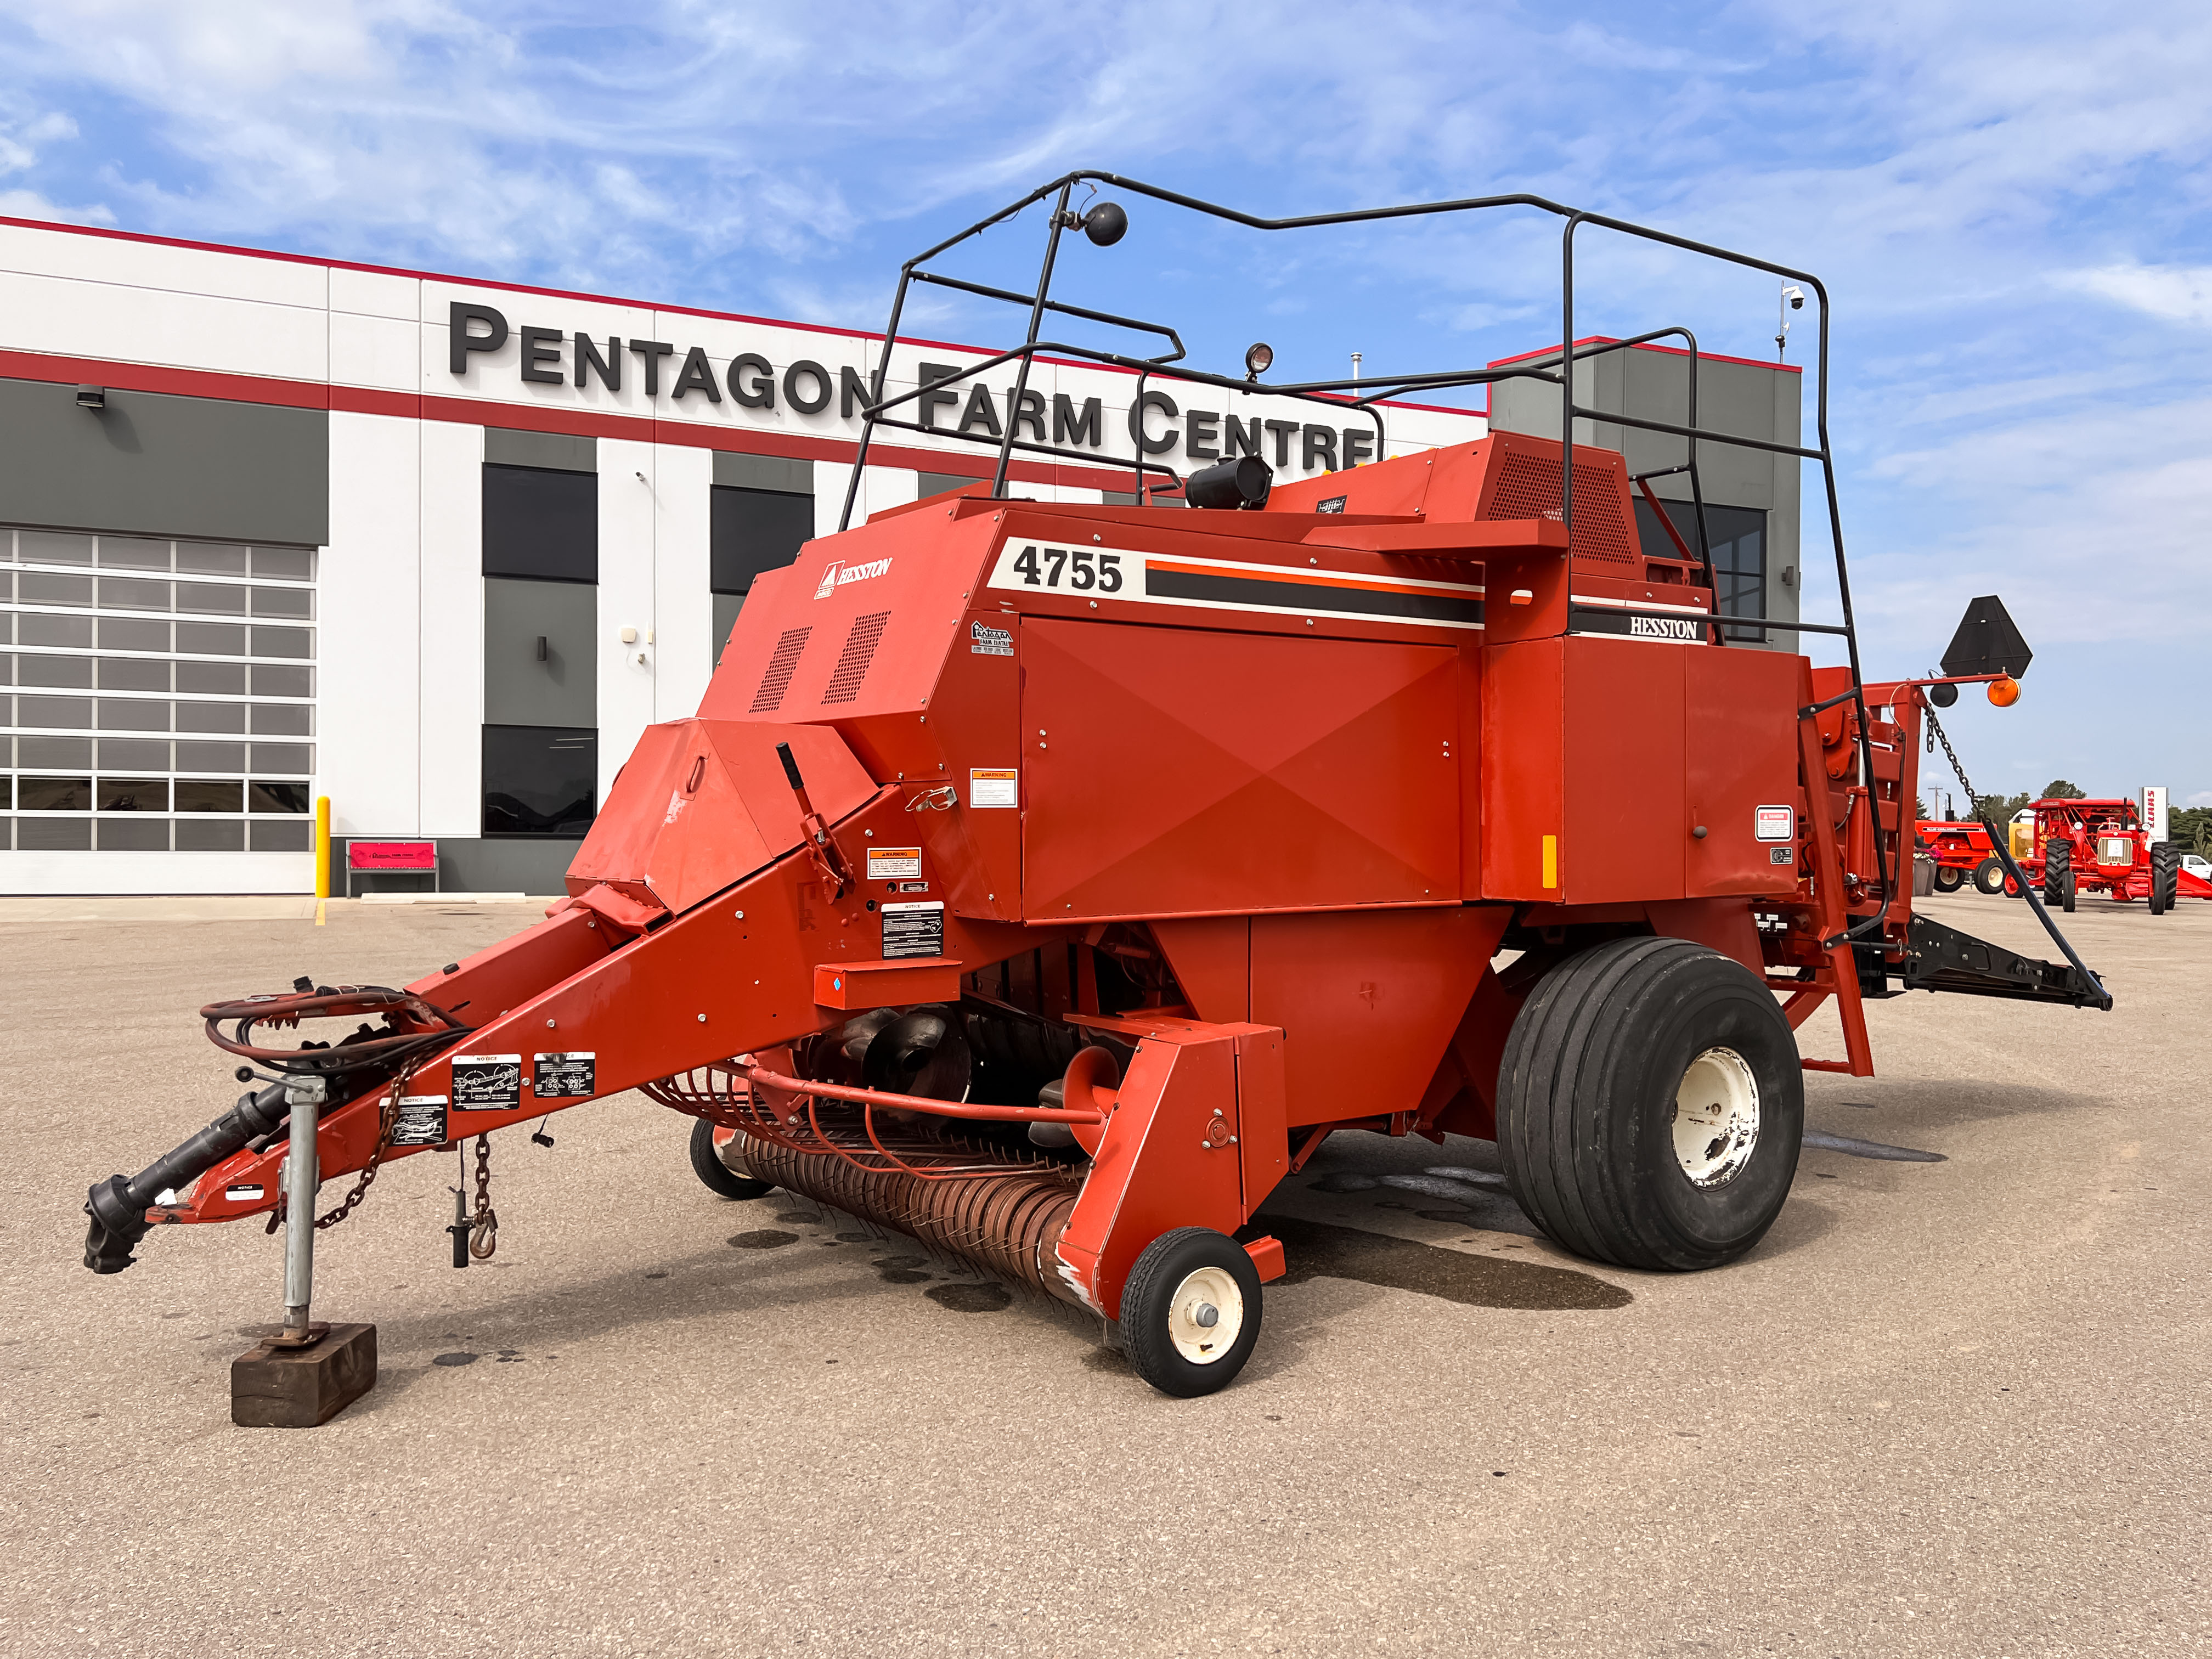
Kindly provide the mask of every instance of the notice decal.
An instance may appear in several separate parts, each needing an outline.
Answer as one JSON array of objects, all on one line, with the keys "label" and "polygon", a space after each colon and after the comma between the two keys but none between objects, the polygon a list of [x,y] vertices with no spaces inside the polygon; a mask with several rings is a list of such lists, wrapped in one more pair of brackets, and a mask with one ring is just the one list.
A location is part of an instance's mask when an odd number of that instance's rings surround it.
[{"label": "notice decal", "polygon": [[941,902],[887,902],[882,906],[882,956],[885,960],[944,955],[944,928],[945,904]]},{"label": "notice decal", "polygon": [[870,847],[866,854],[866,876],[869,880],[887,880],[920,876],[921,851],[919,848],[887,848]]},{"label": "notice decal", "polygon": [[432,1146],[444,1144],[448,1139],[448,1097],[442,1095],[402,1097],[398,1103],[391,1142],[392,1146]]},{"label": "notice decal", "polygon": [[504,1110],[519,1107],[521,1088],[521,1056],[518,1054],[497,1055],[458,1055],[453,1061],[453,1105],[462,1109]]},{"label": "notice decal", "polygon": [[1019,805],[1019,775],[1017,769],[971,769],[969,802],[970,808],[1018,808]]},{"label": "notice decal", "polygon": [[264,1196],[264,1188],[259,1184],[241,1183],[227,1186],[224,1194],[226,1200],[232,1202],[251,1202],[261,1200]]},{"label": "notice decal", "polygon": [[533,1091],[538,1099],[585,1099],[595,1096],[595,1052],[540,1053],[534,1054]]}]

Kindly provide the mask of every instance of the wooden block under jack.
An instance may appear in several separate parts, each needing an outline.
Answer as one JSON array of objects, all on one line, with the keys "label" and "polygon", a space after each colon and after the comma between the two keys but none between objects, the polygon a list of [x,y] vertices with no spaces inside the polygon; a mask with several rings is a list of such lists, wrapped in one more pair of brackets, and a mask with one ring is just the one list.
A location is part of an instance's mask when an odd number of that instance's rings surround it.
[{"label": "wooden block under jack", "polygon": [[373,1324],[336,1324],[319,1340],[307,1347],[287,1347],[265,1340],[234,1360],[231,1375],[232,1419],[240,1426],[310,1427],[322,1425],[373,1388],[377,1370],[375,1328]]}]

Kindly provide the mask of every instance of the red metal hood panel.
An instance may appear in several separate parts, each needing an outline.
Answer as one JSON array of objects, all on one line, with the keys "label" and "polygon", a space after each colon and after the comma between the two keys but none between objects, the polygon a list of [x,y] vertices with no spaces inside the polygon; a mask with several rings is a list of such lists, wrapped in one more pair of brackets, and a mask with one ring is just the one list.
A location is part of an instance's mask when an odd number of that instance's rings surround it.
[{"label": "red metal hood panel", "polygon": [[565,879],[571,896],[605,881],[680,913],[795,848],[803,842],[799,811],[775,750],[779,743],[789,743],[816,809],[832,824],[864,805],[878,787],[832,726],[692,719],[647,727],[618,776]]}]

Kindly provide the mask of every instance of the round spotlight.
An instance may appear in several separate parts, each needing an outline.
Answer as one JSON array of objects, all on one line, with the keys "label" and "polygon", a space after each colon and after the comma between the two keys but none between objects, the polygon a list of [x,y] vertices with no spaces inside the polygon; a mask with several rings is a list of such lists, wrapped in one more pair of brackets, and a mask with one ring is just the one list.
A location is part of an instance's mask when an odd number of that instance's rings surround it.
[{"label": "round spotlight", "polygon": [[1958,686],[1951,684],[1937,684],[1928,688],[1929,701],[1937,708],[1948,708],[1957,703],[1959,694]]},{"label": "round spotlight", "polygon": [[1273,357],[1272,347],[1264,342],[1258,342],[1249,347],[1244,357],[1249,379],[1255,379],[1272,367]]},{"label": "round spotlight", "polygon": [[1127,232],[1128,222],[1127,214],[1120,205],[1112,202],[1103,202],[1091,208],[1082,218],[1081,226],[1085,234],[1095,245],[1102,247],[1111,246],[1119,241]]}]

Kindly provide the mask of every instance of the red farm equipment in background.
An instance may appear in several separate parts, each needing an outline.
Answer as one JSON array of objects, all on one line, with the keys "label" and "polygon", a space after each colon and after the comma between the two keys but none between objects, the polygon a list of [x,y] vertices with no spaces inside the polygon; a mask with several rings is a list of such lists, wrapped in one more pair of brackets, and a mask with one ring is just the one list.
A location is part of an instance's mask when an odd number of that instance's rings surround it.
[{"label": "red farm equipment in background", "polygon": [[1937,892],[1954,892],[1971,881],[1977,890],[1988,895],[2003,892],[2006,880],[2002,860],[1999,859],[1987,827],[1977,821],[1922,821],[1916,825],[1917,845],[1935,865],[1934,887]]},{"label": "red farm equipment in background", "polygon": [[[1813,276],[1523,196],[1266,222],[1103,173],[1057,179],[904,268],[881,362],[913,283],[940,281],[1025,308],[1027,340],[957,378],[1013,366],[1006,406],[1021,410],[1038,359],[1073,356],[1236,395],[1257,390],[1372,418],[1386,456],[1385,398],[1523,375],[1559,387],[1559,439],[1505,434],[1281,487],[1249,449],[1189,477],[1139,461],[1140,506],[1021,499],[1017,457],[1085,459],[1006,424],[990,478],[820,539],[755,586],[696,718],[649,727],[615,784],[544,922],[401,989],[319,986],[204,1009],[210,1035],[268,1085],[148,1170],[92,1188],[87,1265],[118,1272],[151,1227],[264,1217],[285,1206],[288,1339],[307,1354],[316,1181],[355,1176],[357,1194],[380,1164],[629,1089],[693,1117],[702,1174],[727,1192],[789,1188],[1106,1318],[1140,1375],[1170,1395],[1206,1394],[1235,1376],[1259,1335],[1262,1286],[1285,1269],[1261,1206],[1339,1130],[1493,1139],[1516,1200],[1563,1249],[1627,1268],[1681,1271],[1730,1262],[1764,1236],[1791,1188],[1802,1133],[1804,1069],[1872,1074],[1867,1003],[1922,988],[2104,1009],[2112,998],[2051,928],[2066,961],[2030,960],[1914,913],[1907,882],[1923,715],[1970,679],[2014,694],[2002,660],[1961,661],[1929,680],[1863,682],[1836,523],[1841,622],[1776,624],[1838,641],[1844,666],[1729,641],[1762,618],[1717,619],[1710,550],[1652,558],[1638,545],[1624,457],[1575,441],[1583,408],[1558,364],[1278,386],[1175,365],[1042,337],[1044,318],[1171,331],[1049,299],[1054,261],[1127,228],[1120,205],[1070,206],[1086,181],[1265,232],[1487,209],[1556,215],[1571,264],[1577,232],[1638,236],[1795,281],[1826,301]],[[929,261],[1036,204],[1050,210],[1045,273],[1031,294],[938,276]],[[923,428],[878,365],[866,434]],[[270,1030],[331,1018],[361,1028],[334,1047],[276,1047]],[[1802,1060],[1796,1031],[1832,1004],[1844,1059]],[[1696,427],[1694,341],[1682,472],[1722,436]],[[1572,347],[1578,359],[1686,331]]]},{"label": "red farm equipment in background", "polygon": [[[2212,899],[2212,881],[2190,870],[2185,849],[2168,840],[2153,841],[2136,802],[2124,798],[2055,798],[2035,800],[2033,851],[2019,863],[2030,885],[2040,888],[2046,904],[2073,912],[2080,893],[2105,894],[2118,903],[2145,900],[2150,915],[2164,915],[2181,898]],[[2006,890],[2018,896],[2020,884],[2008,879]]]}]

